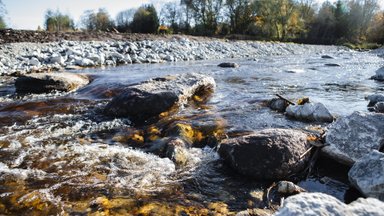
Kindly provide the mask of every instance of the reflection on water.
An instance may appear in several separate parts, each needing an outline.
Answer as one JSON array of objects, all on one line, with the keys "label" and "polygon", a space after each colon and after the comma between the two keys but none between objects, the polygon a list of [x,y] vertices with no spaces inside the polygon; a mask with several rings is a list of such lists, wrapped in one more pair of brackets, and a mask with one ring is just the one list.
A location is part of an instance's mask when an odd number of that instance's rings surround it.
[{"label": "reflection on water", "polygon": [[[292,100],[307,96],[313,101],[324,103],[334,115],[346,115],[358,110],[366,110],[365,95],[383,91],[383,84],[368,80],[382,64],[382,59],[366,53],[341,51],[332,54],[336,59],[321,59],[321,53],[308,56],[288,56],[264,57],[253,60],[237,60],[241,67],[224,69],[216,66],[219,61],[207,61],[149,65],[132,65],[113,68],[89,69],[78,72],[90,74],[94,82],[75,93],[39,95],[14,95],[13,86],[6,84],[0,86],[0,214],[61,214],[66,213],[79,214],[97,212],[127,214],[153,213],[162,214],[204,214],[243,210],[250,207],[264,207],[265,203],[255,200],[254,195],[263,192],[272,182],[261,182],[238,175],[222,164],[214,148],[218,138],[225,135],[234,136],[253,130],[272,127],[287,128],[307,128],[315,125],[289,120],[283,115],[267,109],[264,102],[278,93]],[[185,72],[198,72],[214,76],[218,88],[206,105],[187,106],[174,115],[146,127],[135,127],[127,118],[112,119],[103,115],[102,110],[107,102],[127,86],[150,78]],[[150,144],[169,136],[181,136],[198,145],[188,150],[188,161],[182,166],[175,165],[170,159],[150,153]],[[345,177],[330,173],[326,176],[312,176],[299,184],[310,191],[319,191],[331,194],[342,200],[348,188]],[[339,64],[341,67],[330,67],[325,64]]]}]

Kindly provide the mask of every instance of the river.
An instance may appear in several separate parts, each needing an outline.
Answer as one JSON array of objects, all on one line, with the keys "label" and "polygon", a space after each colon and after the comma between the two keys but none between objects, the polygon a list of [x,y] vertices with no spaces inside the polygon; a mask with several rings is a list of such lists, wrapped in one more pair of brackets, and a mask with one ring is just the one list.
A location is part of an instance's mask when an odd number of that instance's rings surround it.
[{"label": "river", "polygon": [[[218,68],[217,64],[224,61],[198,61],[157,64],[137,64],[117,67],[91,68],[73,72],[89,74],[93,82],[73,94],[57,93],[38,95],[15,95],[13,85],[0,85],[0,214],[81,214],[98,211],[125,214],[137,214],[150,211],[158,214],[179,211],[198,214],[205,208],[211,209],[227,204],[229,211],[239,211],[254,206],[262,207],[255,197],[267,188],[272,182],[262,182],[239,175],[222,163],[214,148],[208,146],[190,149],[191,160],[183,166],[176,166],[170,159],[143,152],[137,144],[131,146],[132,136],[141,132],[127,119],[112,119],[103,115],[103,108],[110,99],[128,85],[156,77],[191,72],[202,73],[214,77],[217,87],[207,104],[196,109],[185,107],[175,115],[185,123],[205,128],[214,127],[224,131],[230,136],[264,128],[295,128],[304,129],[327,126],[290,120],[280,113],[275,112],[266,107],[265,101],[274,97],[277,93],[293,100],[306,96],[312,101],[322,103],[336,116],[344,116],[356,111],[367,111],[367,102],[363,97],[384,90],[384,84],[369,79],[384,62],[381,58],[369,53],[342,50],[326,54],[334,58],[320,58],[325,54],[267,56],[250,59],[229,59],[240,64],[240,68]],[[326,192],[348,203],[352,197],[344,171],[339,172],[333,164],[324,163],[317,166],[317,170],[308,178],[297,183],[309,191]]]}]

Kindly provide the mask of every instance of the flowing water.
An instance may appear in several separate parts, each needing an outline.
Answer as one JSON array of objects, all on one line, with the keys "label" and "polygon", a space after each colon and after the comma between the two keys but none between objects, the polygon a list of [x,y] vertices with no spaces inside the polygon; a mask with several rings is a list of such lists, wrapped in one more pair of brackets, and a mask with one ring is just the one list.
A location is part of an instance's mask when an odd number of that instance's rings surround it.
[{"label": "flowing water", "polygon": [[[112,97],[122,91],[125,86],[152,78],[173,74],[196,72],[214,76],[218,87],[206,105],[197,108],[185,107],[175,115],[184,123],[206,129],[223,130],[230,136],[253,130],[272,127],[283,128],[311,128],[319,125],[290,120],[282,114],[272,111],[265,106],[265,100],[272,98],[277,93],[294,100],[307,95],[311,101],[324,103],[335,116],[344,116],[356,111],[365,111],[367,103],[364,99],[366,95],[384,91],[384,84],[369,79],[379,67],[383,66],[383,60],[374,55],[342,50],[331,54],[335,59],[321,59],[321,53],[308,55],[268,56],[245,60],[236,60],[241,66],[237,68],[217,68],[218,61],[203,61],[161,64],[132,65],[100,69],[88,69],[75,72],[89,74],[93,80],[89,85],[75,93],[56,93],[40,95],[15,95],[13,86],[4,84],[0,88],[0,214],[60,214],[81,215],[89,213],[134,214],[206,214],[210,211],[226,213],[227,204],[229,211],[239,211],[251,207],[263,207],[267,206],[258,197],[271,183],[247,178],[236,173],[222,163],[214,148],[208,146],[188,149],[189,159],[183,166],[176,165],[170,160],[151,153],[144,152],[140,146],[145,146],[141,130],[130,123],[129,119],[113,119],[103,115],[102,109]],[[316,173],[297,183],[308,190],[324,192],[346,201],[350,190],[345,178],[345,173],[340,174],[328,168],[334,165],[320,165]],[[336,63],[340,66],[328,65]]]}]

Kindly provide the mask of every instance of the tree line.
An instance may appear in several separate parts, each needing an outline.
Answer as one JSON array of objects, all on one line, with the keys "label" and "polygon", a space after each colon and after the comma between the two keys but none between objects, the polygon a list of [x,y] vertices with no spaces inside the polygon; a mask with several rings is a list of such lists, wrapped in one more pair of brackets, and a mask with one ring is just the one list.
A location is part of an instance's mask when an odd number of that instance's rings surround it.
[{"label": "tree line", "polygon": [[[384,44],[384,11],[380,10],[377,0],[339,0],[334,3],[327,1],[320,5],[314,0],[182,0],[164,3],[159,13],[153,5],[144,5],[136,9],[129,9],[119,12],[114,20],[104,8],[96,11],[88,10],[84,12],[77,27],[89,31],[114,31],[131,33],[179,33],[206,36],[228,36],[244,38],[249,37],[253,39],[287,41],[324,44],[333,44],[349,42],[354,43],[368,42]],[[72,31],[77,29],[72,18],[58,11],[48,10],[45,15],[45,29],[49,31]],[[0,29],[2,20],[0,17]]]}]

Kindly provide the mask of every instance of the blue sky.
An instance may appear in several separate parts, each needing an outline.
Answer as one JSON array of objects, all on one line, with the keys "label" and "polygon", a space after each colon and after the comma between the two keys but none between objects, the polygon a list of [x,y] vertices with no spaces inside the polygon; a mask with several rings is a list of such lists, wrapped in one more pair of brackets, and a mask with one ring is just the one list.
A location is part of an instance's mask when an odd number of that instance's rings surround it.
[{"label": "blue sky", "polygon": [[[58,9],[62,12],[68,14],[77,22],[84,11],[90,9],[105,8],[114,19],[118,12],[126,9],[138,7],[143,4],[150,3],[154,3],[157,8],[160,8],[162,2],[177,1],[175,0],[2,0],[8,13],[6,17],[7,25],[12,28],[19,29],[28,29],[35,30],[39,26],[43,27],[44,17],[45,12],[49,9],[57,10]],[[384,0],[379,0],[383,9],[384,7]],[[316,0],[321,3],[325,0]]]}]

